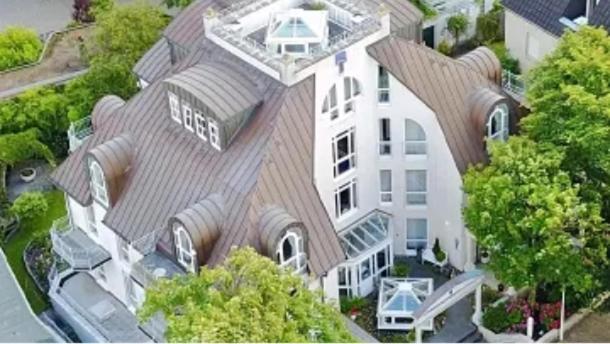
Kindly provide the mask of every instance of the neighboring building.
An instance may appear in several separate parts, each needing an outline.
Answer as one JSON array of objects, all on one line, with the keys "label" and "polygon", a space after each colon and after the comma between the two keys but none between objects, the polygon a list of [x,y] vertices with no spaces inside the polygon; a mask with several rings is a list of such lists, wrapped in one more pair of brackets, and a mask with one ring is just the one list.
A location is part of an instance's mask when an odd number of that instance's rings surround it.
[{"label": "neighboring building", "polygon": [[425,5],[437,12],[437,15],[432,18],[425,20],[423,27],[423,40],[428,47],[436,48],[441,42],[445,41],[451,44],[455,44],[455,39],[449,31],[447,27],[448,18],[458,14],[464,14],[468,19],[469,24],[466,33],[461,36],[460,41],[464,41],[472,38],[476,33],[476,20],[482,13],[486,13],[490,11],[493,5],[493,0],[485,0],[481,1],[473,0],[422,0]]},{"label": "neighboring building", "polygon": [[547,54],[555,49],[559,39],[565,30],[578,30],[580,26],[585,25],[600,26],[610,30],[610,0],[501,0],[505,8],[505,43],[511,55],[519,60],[522,71],[527,71],[535,65]]},{"label": "neighboring building", "polygon": [[50,295],[54,305],[87,341],[136,341],[161,339],[162,321],[139,326],[132,313],[143,300],[144,290],[154,279],[189,272],[221,263],[232,247],[249,245],[284,266],[292,266],[314,288],[322,288],[328,300],[337,300],[340,295],[367,295],[389,270],[396,255],[415,255],[439,241],[451,264],[462,271],[472,268],[476,259],[476,245],[460,218],[463,199],[461,176],[470,165],[487,162],[485,138],[505,140],[514,123],[512,105],[500,90],[501,68],[498,59],[483,47],[455,61],[420,44],[423,16],[407,0],[363,1],[322,0],[326,9],[314,11],[305,0],[246,0],[227,7],[224,0],[199,0],[186,9],[168,26],[163,37],[134,67],[143,90],[127,103],[115,96],[106,96],[96,105],[91,117],[93,135],[73,141],[72,153],[53,175],[54,182],[66,193],[69,215],[52,233],[55,251],[72,267],[55,278]]}]

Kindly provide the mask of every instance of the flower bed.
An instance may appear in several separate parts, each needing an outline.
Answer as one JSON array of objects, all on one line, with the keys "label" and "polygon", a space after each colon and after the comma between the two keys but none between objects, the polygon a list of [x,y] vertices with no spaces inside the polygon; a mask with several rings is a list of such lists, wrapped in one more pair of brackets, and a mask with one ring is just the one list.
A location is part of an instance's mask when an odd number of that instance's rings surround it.
[{"label": "flower bed", "polygon": [[47,277],[53,264],[54,259],[53,257],[51,240],[47,233],[43,235],[38,235],[29,243],[24,251],[24,262],[27,270],[38,288],[42,293],[47,294],[49,287],[49,282]]}]

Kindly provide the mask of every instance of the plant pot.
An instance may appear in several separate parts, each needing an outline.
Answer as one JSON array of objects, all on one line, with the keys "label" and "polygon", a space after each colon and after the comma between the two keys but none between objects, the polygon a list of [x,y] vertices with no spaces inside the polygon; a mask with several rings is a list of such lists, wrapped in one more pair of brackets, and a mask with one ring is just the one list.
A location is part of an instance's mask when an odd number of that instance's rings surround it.
[{"label": "plant pot", "polygon": [[486,264],[488,264],[490,260],[489,256],[488,255],[486,256],[481,256],[481,263]]},{"label": "plant pot", "polygon": [[19,174],[21,180],[27,183],[33,181],[36,177],[37,173],[35,169],[33,168],[25,168],[21,170]]}]

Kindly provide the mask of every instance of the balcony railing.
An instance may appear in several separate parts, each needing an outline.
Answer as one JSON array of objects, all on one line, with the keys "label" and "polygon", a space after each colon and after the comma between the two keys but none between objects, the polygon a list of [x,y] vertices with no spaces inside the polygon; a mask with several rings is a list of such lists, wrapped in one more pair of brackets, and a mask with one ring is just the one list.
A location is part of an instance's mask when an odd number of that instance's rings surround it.
[{"label": "balcony railing", "polygon": [[513,73],[507,70],[503,70],[502,77],[502,85],[505,91],[509,92],[518,97],[522,98],[525,96],[526,86],[522,76]]},{"label": "balcony railing", "polygon": [[91,270],[107,261],[111,258],[110,254],[103,248],[96,243],[81,230],[73,227],[70,223],[67,217],[63,217],[54,222],[51,231],[51,237],[54,251],[63,259],[75,270]]},{"label": "balcony railing", "polygon": [[93,132],[92,125],[90,116],[89,116],[74,122],[72,122],[68,130],[69,146],[71,152],[75,151]]}]

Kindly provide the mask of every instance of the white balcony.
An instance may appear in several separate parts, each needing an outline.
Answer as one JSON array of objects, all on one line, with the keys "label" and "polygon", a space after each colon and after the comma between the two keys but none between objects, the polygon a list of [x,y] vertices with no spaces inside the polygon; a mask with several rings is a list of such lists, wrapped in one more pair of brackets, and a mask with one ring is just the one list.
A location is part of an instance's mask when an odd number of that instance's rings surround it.
[{"label": "white balcony", "polygon": [[80,229],[72,227],[67,217],[63,217],[55,221],[51,230],[51,237],[54,251],[63,259],[75,270],[91,270],[111,259],[111,255],[102,247],[96,243],[85,233]]},{"label": "white balcony", "polygon": [[80,120],[71,123],[68,132],[69,146],[70,152],[75,151],[93,132],[92,125],[90,115]]}]

